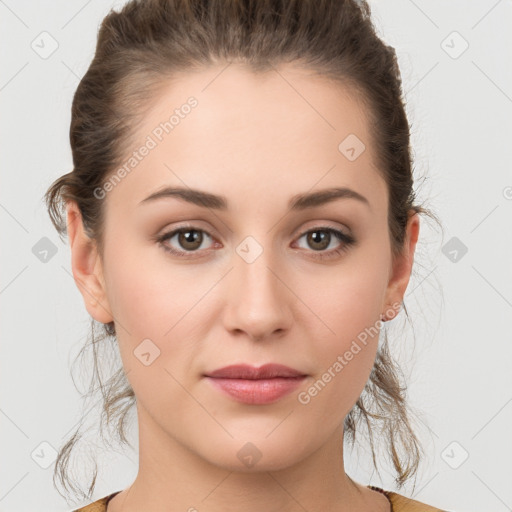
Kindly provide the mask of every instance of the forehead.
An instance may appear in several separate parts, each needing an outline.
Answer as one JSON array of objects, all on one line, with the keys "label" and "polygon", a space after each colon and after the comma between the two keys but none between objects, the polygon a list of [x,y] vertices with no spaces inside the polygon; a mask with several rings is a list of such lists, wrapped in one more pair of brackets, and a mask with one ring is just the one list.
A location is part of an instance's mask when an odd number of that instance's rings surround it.
[{"label": "forehead", "polygon": [[[233,64],[226,66],[216,66],[179,74],[161,86],[134,132],[133,152],[146,145],[145,155],[138,158],[128,175],[112,194],[128,196],[137,203],[161,185],[172,184],[213,191],[223,186],[223,195],[229,195],[226,187],[239,194],[258,193],[269,195],[281,190],[288,197],[312,188],[345,185],[356,189],[367,196],[382,184],[376,170],[367,111],[352,89],[299,68],[285,67],[257,74]],[[356,158],[350,153],[345,151],[355,147]],[[129,161],[130,152],[122,162]]]}]

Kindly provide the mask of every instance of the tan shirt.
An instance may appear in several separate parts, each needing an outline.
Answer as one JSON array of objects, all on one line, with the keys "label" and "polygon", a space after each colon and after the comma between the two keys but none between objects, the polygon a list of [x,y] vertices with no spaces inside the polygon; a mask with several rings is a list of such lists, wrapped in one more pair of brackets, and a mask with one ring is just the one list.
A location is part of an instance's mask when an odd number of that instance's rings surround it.
[{"label": "tan shirt", "polygon": [[[387,497],[390,502],[392,512],[447,512],[445,510],[430,506],[391,491],[386,491],[374,486],[368,486],[372,489],[381,492]],[[121,491],[117,491],[94,502],[82,508],[74,510],[73,512],[106,512],[108,501]]]}]

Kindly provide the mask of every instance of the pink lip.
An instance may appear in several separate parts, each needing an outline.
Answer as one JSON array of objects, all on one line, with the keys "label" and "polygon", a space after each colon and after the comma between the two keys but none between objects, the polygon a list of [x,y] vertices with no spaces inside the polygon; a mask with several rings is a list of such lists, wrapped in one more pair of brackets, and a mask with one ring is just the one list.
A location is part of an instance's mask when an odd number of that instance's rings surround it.
[{"label": "pink lip", "polygon": [[259,368],[247,365],[234,365],[225,367],[206,374],[205,377],[216,387],[240,402],[248,404],[266,404],[273,403],[297,388],[307,375],[293,369],[279,364],[266,364]]}]

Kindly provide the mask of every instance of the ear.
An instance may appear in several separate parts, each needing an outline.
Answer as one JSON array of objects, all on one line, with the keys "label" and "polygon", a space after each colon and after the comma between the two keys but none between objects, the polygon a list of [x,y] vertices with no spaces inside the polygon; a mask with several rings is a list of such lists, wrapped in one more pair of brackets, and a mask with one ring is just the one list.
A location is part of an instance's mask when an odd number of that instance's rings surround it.
[{"label": "ear", "polygon": [[101,259],[98,253],[95,241],[87,236],[84,229],[81,213],[74,201],[69,201],[66,206],[67,212],[67,231],[71,249],[72,261],[72,272],[77,286],[83,298],[88,313],[97,321],[105,324],[114,320],[107,297],[102,268]]},{"label": "ear", "polygon": [[387,286],[384,318],[390,320],[399,313],[401,304],[407,288],[412,270],[415,250],[419,234],[420,221],[418,213],[413,212],[408,218],[406,237],[402,254],[396,258],[391,267],[390,279]]}]

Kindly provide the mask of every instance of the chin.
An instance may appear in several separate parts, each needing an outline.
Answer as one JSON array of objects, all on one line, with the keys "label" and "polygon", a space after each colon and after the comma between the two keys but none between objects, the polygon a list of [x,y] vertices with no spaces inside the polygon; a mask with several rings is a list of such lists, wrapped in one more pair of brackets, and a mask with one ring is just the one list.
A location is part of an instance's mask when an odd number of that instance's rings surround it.
[{"label": "chin", "polygon": [[[304,442],[304,438],[296,439],[292,435],[287,436],[284,430],[278,436],[276,431],[267,437],[268,431],[258,436],[244,436],[242,440],[236,438],[222,441],[211,439],[212,443],[202,455],[204,459],[216,466],[229,471],[241,473],[254,473],[283,470],[296,464],[308,455],[306,446]],[[314,451],[315,447],[311,445],[310,452]],[[201,451],[196,452],[201,456]]]}]

